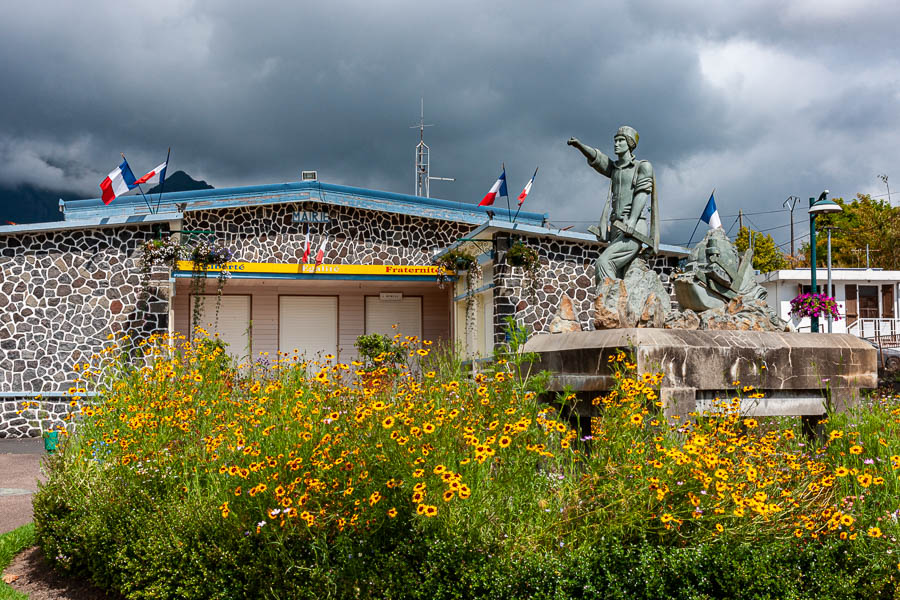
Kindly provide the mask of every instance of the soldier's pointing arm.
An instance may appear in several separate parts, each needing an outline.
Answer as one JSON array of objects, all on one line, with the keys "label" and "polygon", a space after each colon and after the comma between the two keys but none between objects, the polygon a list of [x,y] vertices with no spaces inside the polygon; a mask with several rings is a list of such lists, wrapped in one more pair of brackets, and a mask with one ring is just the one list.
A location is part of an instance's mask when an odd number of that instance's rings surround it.
[{"label": "soldier's pointing arm", "polygon": [[609,157],[597,149],[584,144],[574,137],[569,139],[568,144],[578,149],[586,158],[590,166],[602,174],[608,177],[610,176],[610,167],[611,163]]}]

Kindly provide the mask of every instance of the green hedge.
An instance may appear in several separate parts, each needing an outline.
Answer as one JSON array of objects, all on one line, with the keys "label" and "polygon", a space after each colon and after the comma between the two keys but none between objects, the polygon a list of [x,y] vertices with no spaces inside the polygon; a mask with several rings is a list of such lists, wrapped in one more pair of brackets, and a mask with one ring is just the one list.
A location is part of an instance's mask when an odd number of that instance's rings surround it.
[{"label": "green hedge", "polygon": [[716,542],[682,547],[659,545],[647,540],[598,539],[590,546],[567,553],[566,548],[542,549],[519,555],[504,554],[500,547],[473,547],[464,539],[431,538],[407,523],[397,523],[393,530],[352,543],[346,538],[331,547],[297,543],[270,550],[261,537],[245,535],[173,508],[159,512],[142,511],[123,499],[110,498],[103,506],[73,507],[45,488],[35,507],[39,537],[46,553],[78,551],[58,563],[76,573],[90,573],[96,585],[119,590],[129,598],[300,598],[521,599],[601,598],[606,599],[702,599],[706,598],[787,599],[791,598],[888,600],[899,598],[897,554],[868,553],[866,541],[833,540],[801,546],[791,541],[769,541],[760,544]]}]

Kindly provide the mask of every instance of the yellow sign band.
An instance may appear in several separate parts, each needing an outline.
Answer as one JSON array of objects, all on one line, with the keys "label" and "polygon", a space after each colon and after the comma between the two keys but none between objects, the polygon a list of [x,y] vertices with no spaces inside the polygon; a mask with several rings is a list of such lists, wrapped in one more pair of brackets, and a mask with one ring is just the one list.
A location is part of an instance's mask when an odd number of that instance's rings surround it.
[{"label": "yellow sign band", "polygon": [[[363,265],[341,264],[299,264],[229,262],[223,267],[210,267],[205,270],[211,272],[218,272],[224,270],[243,273],[317,274],[402,276],[417,275],[436,277],[440,274],[447,275],[454,275],[455,273],[434,265]],[[177,269],[181,271],[193,271],[194,265],[192,261],[178,261]]]}]

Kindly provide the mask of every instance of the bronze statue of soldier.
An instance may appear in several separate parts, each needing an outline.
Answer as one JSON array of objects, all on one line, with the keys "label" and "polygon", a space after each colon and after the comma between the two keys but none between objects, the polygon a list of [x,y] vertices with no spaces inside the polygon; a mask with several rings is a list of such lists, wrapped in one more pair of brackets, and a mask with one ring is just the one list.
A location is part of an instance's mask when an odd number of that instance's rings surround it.
[{"label": "bronze statue of soldier", "polygon": [[[654,254],[658,252],[659,244],[658,212],[655,179],[652,166],[649,161],[635,159],[633,152],[638,142],[639,135],[631,126],[621,126],[614,136],[615,161],[594,147],[587,146],[574,137],[568,140],[568,145],[575,147],[585,156],[590,166],[611,180],[610,191],[604,208],[599,226],[589,228],[600,240],[609,243],[595,263],[596,283],[601,284],[605,278],[622,279],[626,270],[644,247],[650,249]],[[645,209],[649,207],[650,214],[649,223]]]}]

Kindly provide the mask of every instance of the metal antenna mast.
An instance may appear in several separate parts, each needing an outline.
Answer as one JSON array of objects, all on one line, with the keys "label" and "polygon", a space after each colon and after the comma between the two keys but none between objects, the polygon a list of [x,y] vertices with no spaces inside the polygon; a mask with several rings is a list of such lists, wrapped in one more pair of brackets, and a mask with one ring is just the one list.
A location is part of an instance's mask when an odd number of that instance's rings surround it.
[{"label": "metal antenna mast", "polygon": [[455,181],[455,178],[436,177],[430,176],[430,148],[424,141],[424,127],[434,126],[431,124],[425,124],[424,117],[424,97],[421,100],[421,107],[420,120],[419,124],[411,127],[413,129],[418,128],[420,132],[420,140],[416,147],[415,154],[415,195],[422,197],[430,197],[430,180],[449,181]]}]

